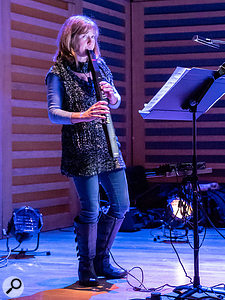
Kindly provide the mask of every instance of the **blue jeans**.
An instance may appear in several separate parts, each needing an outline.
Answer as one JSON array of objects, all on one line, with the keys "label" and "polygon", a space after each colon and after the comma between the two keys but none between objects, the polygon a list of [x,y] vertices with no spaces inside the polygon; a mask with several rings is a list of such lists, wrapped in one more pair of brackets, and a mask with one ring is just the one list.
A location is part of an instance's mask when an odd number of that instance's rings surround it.
[{"label": "blue jeans", "polygon": [[113,217],[118,218],[123,218],[125,214],[129,208],[129,198],[127,184],[126,175],[124,169],[114,171],[101,173],[102,174],[91,176],[78,176],[73,178],[75,183],[80,200],[81,204],[81,211],[79,217],[79,221],[82,223],[95,223],[98,221],[99,211],[99,185],[100,183],[107,195],[110,207],[108,214]]}]

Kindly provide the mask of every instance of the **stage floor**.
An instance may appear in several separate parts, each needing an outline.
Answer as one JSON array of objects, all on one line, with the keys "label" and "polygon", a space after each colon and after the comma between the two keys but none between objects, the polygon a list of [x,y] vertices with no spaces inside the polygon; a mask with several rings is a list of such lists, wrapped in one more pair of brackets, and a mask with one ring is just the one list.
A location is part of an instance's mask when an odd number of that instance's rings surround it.
[{"label": "stage floor", "polygon": [[[40,233],[40,245],[35,256],[16,259],[14,256],[8,260],[7,266],[1,268],[0,273],[1,290],[0,299],[17,299],[15,293],[20,290],[13,289],[8,293],[9,297],[4,294],[3,289],[3,282],[9,277],[18,277],[22,281],[24,288],[23,292],[18,299],[36,300],[37,299],[48,300],[52,299],[56,300],[60,299],[67,300],[73,299],[112,300],[117,299],[128,300],[146,299],[146,297],[151,297],[151,290],[147,291],[135,291],[128,283],[126,279],[114,280],[101,280],[101,286],[94,288],[82,288],[76,283],[78,279],[77,272],[78,261],[76,255],[73,228],[67,228],[63,229]],[[162,229],[143,229],[136,232],[119,232],[113,246],[112,252],[116,261],[124,268],[129,270],[137,266],[143,269],[144,277],[144,286],[148,289],[156,288],[168,284],[174,286],[182,285],[190,283],[190,279],[186,275],[170,243],[168,238],[163,235]],[[212,286],[225,283],[225,240],[213,229],[207,229],[206,236],[203,244],[200,249],[199,261],[200,271],[200,283],[204,286]],[[173,243],[176,249],[184,266],[186,273],[193,280],[193,250],[185,238]],[[21,246],[25,249],[35,249],[36,237],[34,237],[28,242],[23,242]],[[6,255],[6,240],[0,240],[0,252],[1,256]],[[136,287],[140,285],[132,276],[128,276],[129,282]],[[139,269],[135,269],[130,272],[141,280],[141,273]],[[172,287],[166,287],[161,290],[162,295],[170,293],[173,289]],[[13,237],[9,242],[10,247],[14,247],[18,244]],[[193,246],[193,236],[191,231],[189,231],[189,237],[191,245]],[[176,237],[184,233],[183,230],[177,230],[174,234]],[[200,232],[200,245],[204,236],[204,232]],[[225,236],[225,229],[220,229],[221,233]],[[45,255],[45,251],[50,251],[52,255]],[[164,299],[173,299],[169,297],[161,297]]]}]

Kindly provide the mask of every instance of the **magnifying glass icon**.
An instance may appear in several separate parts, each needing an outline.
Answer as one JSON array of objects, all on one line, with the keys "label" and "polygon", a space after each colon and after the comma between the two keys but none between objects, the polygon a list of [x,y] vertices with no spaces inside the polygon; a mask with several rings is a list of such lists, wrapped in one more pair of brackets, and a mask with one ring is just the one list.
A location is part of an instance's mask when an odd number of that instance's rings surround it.
[{"label": "magnifying glass icon", "polygon": [[17,289],[16,290],[21,288],[22,284],[22,281],[18,278],[14,278],[14,280],[13,278],[11,282],[11,286],[6,292],[6,294],[9,294],[13,289]]}]

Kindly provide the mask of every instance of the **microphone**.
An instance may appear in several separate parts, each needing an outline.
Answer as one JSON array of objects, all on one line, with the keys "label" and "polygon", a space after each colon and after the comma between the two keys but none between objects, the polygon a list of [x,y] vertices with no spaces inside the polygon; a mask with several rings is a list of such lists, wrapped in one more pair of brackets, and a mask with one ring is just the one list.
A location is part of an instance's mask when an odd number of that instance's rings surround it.
[{"label": "microphone", "polygon": [[[192,41],[198,42],[202,44],[206,45],[210,47],[216,48],[216,49],[220,48],[220,44],[225,44],[225,41],[221,40],[213,40],[208,38],[197,36],[199,35],[195,35],[194,37],[193,35]],[[225,75],[225,61],[218,69],[214,74],[214,78],[216,79],[224,75]]]},{"label": "microphone", "polygon": [[217,42],[213,40],[208,38],[202,37],[198,36],[200,35],[195,35],[194,37],[193,35],[192,41],[197,42],[210,47],[218,49],[220,48],[219,43],[215,43]]},{"label": "microphone", "polygon": [[224,75],[225,75],[225,63],[223,63],[218,69],[215,73],[214,76],[215,80],[216,79]]}]

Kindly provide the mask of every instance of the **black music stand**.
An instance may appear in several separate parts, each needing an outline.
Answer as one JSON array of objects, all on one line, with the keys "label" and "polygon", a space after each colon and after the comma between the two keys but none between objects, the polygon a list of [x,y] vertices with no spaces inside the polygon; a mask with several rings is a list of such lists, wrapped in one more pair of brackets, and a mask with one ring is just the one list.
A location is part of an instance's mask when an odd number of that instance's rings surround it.
[{"label": "black music stand", "polygon": [[196,68],[189,69],[185,68],[177,67],[173,74],[165,84],[153,98],[149,103],[145,105],[144,109],[139,112],[144,119],[175,120],[193,121],[193,142],[192,171],[191,180],[193,192],[193,222],[194,244],[194,271],[193,286],[179,286],[173,291],[180,294],[175,299],[186,299],[190,296],[199,291],[210,292],[216,292],[225,295],[225,291],[200,286],[199,265],[199,244],[198,221],[198,193],[197,184],[198,180],[197,173],[196,137],[196,121],[199,116],[209,110],[225,93],[225,76],[218,77],[218,72],[204,69]]}]

